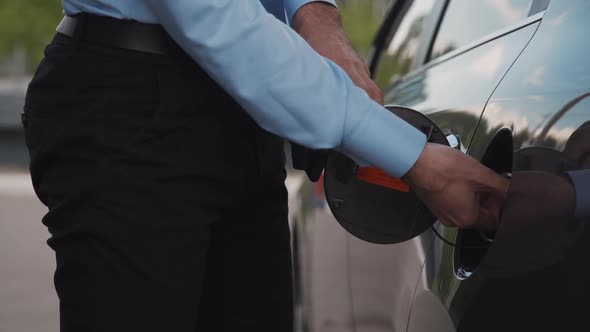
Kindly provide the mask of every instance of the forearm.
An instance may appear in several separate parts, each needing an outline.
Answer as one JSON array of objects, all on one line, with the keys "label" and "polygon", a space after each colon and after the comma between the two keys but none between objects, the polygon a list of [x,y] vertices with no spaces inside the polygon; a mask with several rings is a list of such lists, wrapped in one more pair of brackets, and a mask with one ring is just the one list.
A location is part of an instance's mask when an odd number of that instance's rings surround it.
[{"label": "forearm", "polygon": [[[345,47],[352,50],[352,46],[344,31],[341,16],[338,8],[323,2],[313,2],[305,5],[298,10],[293,18],[292,27],[300,35],[321,55],[330,58],[330,50],[339,50]],[[318,47],[329,40],[332,44],[330,49]],[[330,59],[336,62],[338,63],[337,59]]]},{"label": "forearm", "polygon": [[[296,14],[300,14],[299,10],[309,5],[313,5],[320,4],[327,5],[337,10],[336,0],[283,0],[288,21],[289,21],[292,27],[295,19]],[[307,11],[309,8],[306,8]]]},{"label": "forearm", "polygon": [[317,27],[322,26],[333,29],[333,31],[341,31],[343,27],[340,12],[336,7],[328,3],[322,2],[310,2],[298,9],[293,17],[292,24],[293,29],[303,36],[313,36]]},{"label": "forearm", "polygon": [[218,82],[237,100],[262,128],[305,146],[318,149],[327,149],[339,147],[396,176],[400,176],[410,168],[421,153],[425,140],[424,135],[369,99],[366,94],[355,86],[345,72],[332,62],[318,56],[298,34],[266,12],[259,1],[211,0],[148,0],[169,34]]},{"label": "forearm", "polygon": [[304,5],[295,13],[292,23],[293,28],[299,33],[316,52],[334,62],[344,70],[358,87],[362,89],[376,102],[383,104],[383,94],[370,77],[370,73],[363,59],[356,53],[345,32],[339,10],[333,5],[323,2],[311,2]]}]

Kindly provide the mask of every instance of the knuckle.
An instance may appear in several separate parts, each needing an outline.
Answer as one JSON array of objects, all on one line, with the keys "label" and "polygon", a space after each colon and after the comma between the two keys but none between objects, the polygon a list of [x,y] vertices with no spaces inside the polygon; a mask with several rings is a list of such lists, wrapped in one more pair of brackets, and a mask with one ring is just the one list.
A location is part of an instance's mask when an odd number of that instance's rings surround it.
[{"label": "knuckle", "polygon": [[358,69],[363,72],[367,72],[368,70],[367,66],[366,65],[362,60],[357,58],[355,61],[355,63]]},{"label": "knuckle", "polygon": [[459,227],[465,227],[469,225],[470,221],[468,214],[462,213],[455,218],[456,222]]},{"label": "knuckle", "polygon": [[378,96],[381,99],[383,99],[384,94],[383,93],[379,88],[375,87],[376,91],[375,93],[377,97]]},{"label": "knuckle", "polygon": [[377,88],[373,88],[372,90],[371,97],[376,100],[378,101],[382,101],[384,98],[383,94],[381,90]]},{"label": "knuckle", "polygon": [[349,57],[348,57],[343,60],[343,66],[347,67],[348,68],[355,68],[355,70],[357,66],[357,62],[356,59]]}]

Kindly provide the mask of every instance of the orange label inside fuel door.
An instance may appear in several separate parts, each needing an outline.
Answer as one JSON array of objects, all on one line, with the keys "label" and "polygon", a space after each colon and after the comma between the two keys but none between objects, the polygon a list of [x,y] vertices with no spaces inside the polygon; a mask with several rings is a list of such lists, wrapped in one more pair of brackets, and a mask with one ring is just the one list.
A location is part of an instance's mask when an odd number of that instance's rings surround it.
[{"label": "orange label inside fuel door", "polygon": [[406,183],[399,179],[391,176],[386,173],[380,169],[375,167],[360,167],[356,175],[357,178],[363,181],[392,189],[403,192],[409,192],[410,188]]}]

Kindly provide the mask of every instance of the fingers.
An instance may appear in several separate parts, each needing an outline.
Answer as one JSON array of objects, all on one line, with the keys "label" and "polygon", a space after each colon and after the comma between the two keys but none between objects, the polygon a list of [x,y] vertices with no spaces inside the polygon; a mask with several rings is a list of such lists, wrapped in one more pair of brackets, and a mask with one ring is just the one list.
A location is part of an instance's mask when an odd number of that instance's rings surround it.
[{"label": "fingers", "polygon": [[479,220],[481,212],[481,206],[480,202],[479,195],[476,193],[469,192],[469,188],[465,188],[465,192],[462,194],[462,198],[458,198],[461,205],[456,208],[455,222],[458,227],[465,228],[470,228],[475,227],[480,222]]},{"label": "fingers", "polygon": [[369,96],[376,102],[383,106],[384,102],[384,97],[382,92],[371,79],[367,76],[365,76],[366,80],[367,87],[364,91],[368,91]]},{"label": "fingers", "polygon": [[373,85],[371,86],[367,86],[363,88],[368,94],[370,98],[379,104],[382,105],[384,104],[384,98],[382,92],[377,87]]},{"label": "fingers", "polygon": [[479,229],[484,230],[493,230],[498,228],[500,221],[500,217],[501,211],[503,206],[504,198],[492,193],[483,193],[479,195],[479,213],[478,220],[477,224]]},{"label": "fingers", "polygon": [[445,225],[450,227],[455,226],[462,228],[468,228],[486,230],[496,229],[499,224],[499,219],[500,211],[503,205],[504,198],[497,194],[486,192],[478,192],[474,191],[473,185],[467,182],[459,183],[455,182],[445,188],[443,193],[432,195],[421,195],[427,200],[426,204],[431,209],[432,213],[438,217],[440,222]]},{"label": "fingers", "polygon": [[470,216],[471,220],[465,220],[463,224],[458,226],[465,228],[474,228],[487,231],[497,229],[499,223],[501,211],[505,201],[510,184],[509,180],[492,172],[487,176],[491,176],[497,180],[484,180],[487,182],[484,190],[475,187],[474,200],[471,204],[472,208]]},{"label": "fingers", "polygon": [[477,189],[483,192],[490,192],[506,197],[510,186],[510,180],[503,176],[496,173],[490,169],[478,163],[480,170],[479,174],[476,174],[476,180],[478,184]]},{"label": "fingers", "polygon": [[[312,11],[313,6],[307,8],[305,14],[300,14],[303,8],[298,11],[297,19],[294,22],[294,28],[319,54],[329,59],[340,66],[357,86],[362,89],[376,102],[383,105],[383,96],[380,90],[371,79],[369,70],[363,60],[353,48],[342,27],[339,20],[334,24],[319,24],[326,21],[317,16]],[[304,18],[313,18],[317,18],[312,20],[304,20]]]},{"label": "fingers", "polygon": [[452,216],[444,216],[439,218],[439,222],[448,227],[457,227],[467,229],[478,229],[487,231],[497,229],[499,222],[498,213],[494,209],[490,209],[483,207],[475,207],[474,212],[476,214],[460,214]]},{"label": "fingers", "polygon": [[368,69],[364,63],[359,59],[355,61],[347,71],[352,80],[357,86],[365,91],[369,96],[373,100],[381,105],[384,103],[383,96],[382,92],[372,80],[369,75]]},{"label": "fingers", "polygon": [[362,87],[374,101],[382,105],[384,103],[382,90],[380,90],[370,76],[370,73],[367,66],[362,62],[358,62],[357,72],[358,72],[362,81]]},{"label": "fingers", "polygon": [[480,230],[486,231],[490,231],[498,229],[499,224],[499,219],[496,212],[488,210],[484,208],[480,208],[476,228]]}]

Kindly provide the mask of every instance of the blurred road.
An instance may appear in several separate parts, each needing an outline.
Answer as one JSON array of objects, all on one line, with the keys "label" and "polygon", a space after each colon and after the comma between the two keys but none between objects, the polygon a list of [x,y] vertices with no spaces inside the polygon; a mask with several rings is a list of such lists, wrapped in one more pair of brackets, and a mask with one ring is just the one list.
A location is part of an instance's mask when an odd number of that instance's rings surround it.
[{"label": "blurred road", "polygon": [[0,332],[58,332],[58,302],[53,285],[53,272],[55,264],[55,259],[53,253],[46,243],[49,236],[46,228],[41,222],[41,218],[45,212],[45,207],[39,203],[32,190],[28,172],[0,172]]},{"label": "blurred road", "polygon": [[[59,328],[58,299],[53,286],[53,274],[55,266],[54,252],[46,244],[49,234],[41,221],[46,209],[37,199],[31,186],[29,174],[25,172],[5,171],[0,170],[0,332],[57,332]],[[313,300],[322,310],[316,313],[314,321],[310,323],[319,331],[350,331],[351,327],[350,316],[347,299],[341,297],[347,293],[345,279],[336,281],[322,276],[345,274],[344,247],[327,245],[333,241],[344,246],[346,235],[344,230],[331,219],[327,210],[319,209],[317,227],[330,229],[315,229],[322,234],[330,234],[330,238],[317,241],[312,251],[306,254],[314,256],[312,267],[321,273],[316,274],[312,284],[325,292],[312,291]],[[297,181],[287,180],[287,186],[293,191]]]}]

